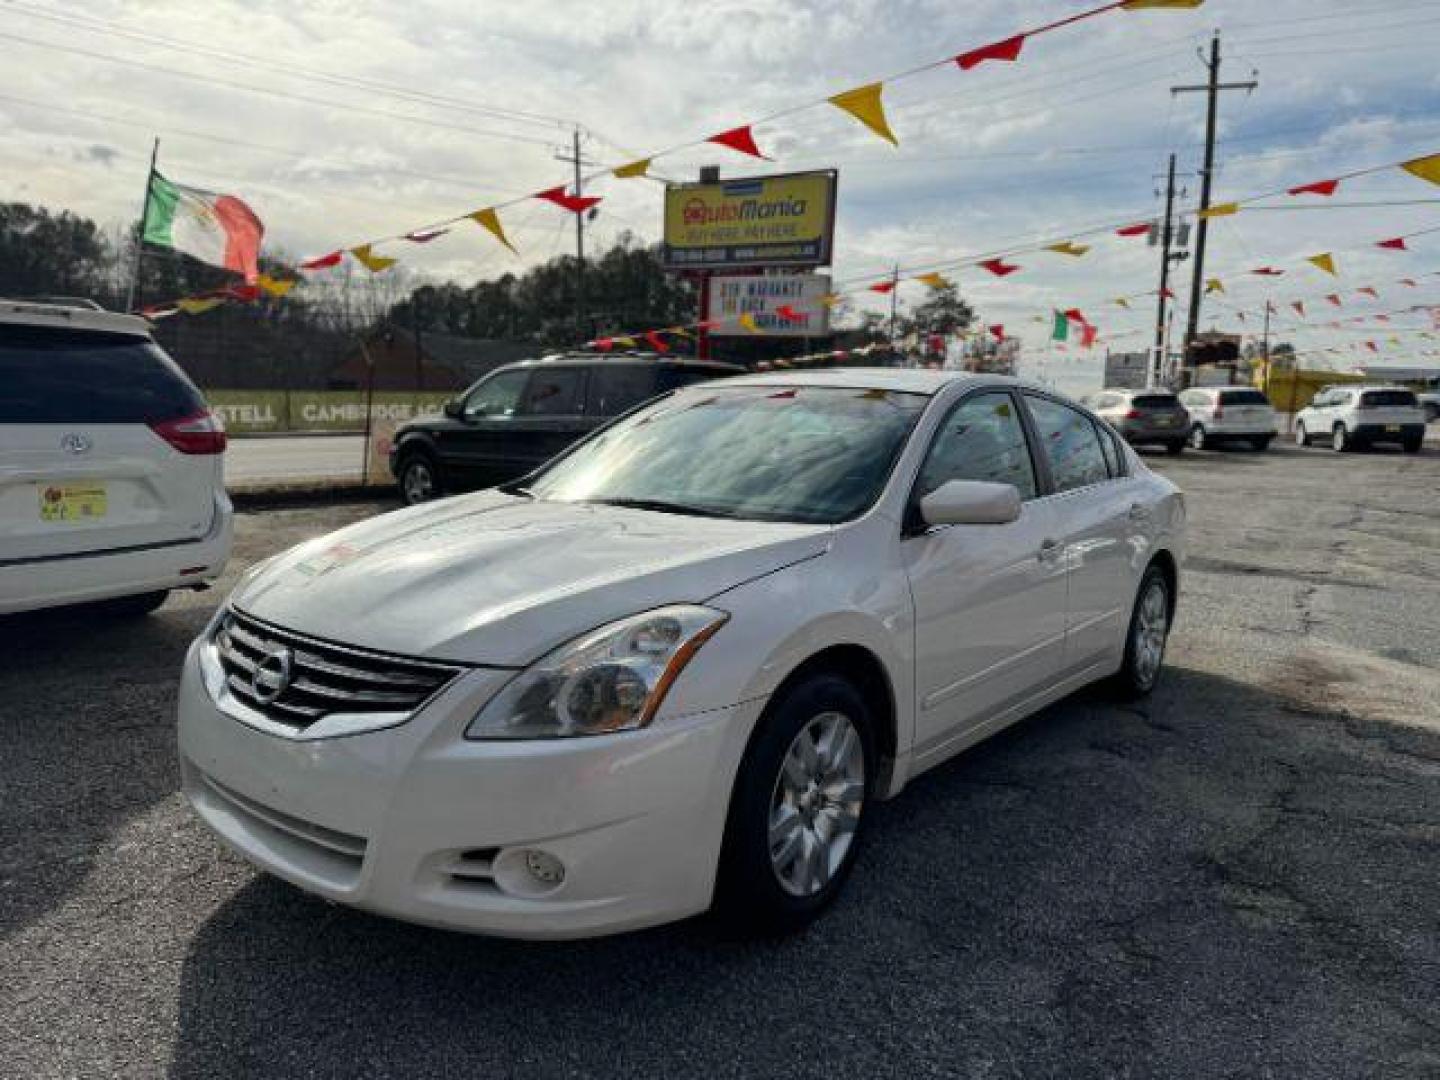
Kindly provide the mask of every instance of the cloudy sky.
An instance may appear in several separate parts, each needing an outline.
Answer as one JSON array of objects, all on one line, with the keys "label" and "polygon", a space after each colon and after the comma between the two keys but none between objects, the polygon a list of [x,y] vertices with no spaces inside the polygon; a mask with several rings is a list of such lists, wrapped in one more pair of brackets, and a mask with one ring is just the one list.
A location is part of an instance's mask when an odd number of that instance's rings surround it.
[{"label": "cloudy sky", "polygon": [[[993,41],[1082,9],[1076,0],[690,0],[532,0],[411,0],[403,5],[352,0],[89,0],[84,4],[0,0],[0,199],[33,201],[118,223],[138,211],[151,139],[161,137],[160,168],[174,179],[243,196],[266,221],[270,247],[306,255],[410,229],[560,183],[569,167],[555,160],[578,123],[591,161],[610,166]],[[835,278],[853,287],[895,265],[920,269],[1156,214],[1167,153],[1177,152],[1187,208],[1197,199],[1204,97],[1171,95],[1171,86],[1204,81],[1198,50],[1222,30],[1227,80],[1259,79],[1258,91],[1224,95],[1215,201],[1235,199],[1440,151],[1440,1],[1210,0],[1198,11],[1114,12],[1029,41],[1018,64],[987,64],[965,73],[948,64],[886,86],[886,106],[900,145],[895,149],[828,105],[796,112],[755,129],[773,167],[713,146],[659,158],[655,172],[687,180],[706,162],[732,175],[834,165],[841,173]],[[1346,182],[1332,199],[1277,198],[1214,224],[1209,269],[1227,288],[1205,311],[1204,326],[1254,331],[1267,294],[1280,306],[1276,333],[1340,367],[1356,361],[1352,342],[1376,339],[1387,356],[1420,361],[1435,344],[1413,332],[1429,323],[1419,312],[1334,331],[1324,320],[1440,302],[1440,235],[1414,237],[1407,254],[1376,249],[1374,241],[1440,225],[1440,188],[1393,169]],[[1153,296],[1122,310],[1112,298],[1155,289],[1159,257],[1143,242],[1100,235],[1088,256],[1014,255],[1023,270],[1000,281],[975,268],[954,275],[987,323],[1002,323],[1054,372],[1093,371],[1094,357],[1045,350],[1051,309],[1081,307],[1114,348],[1143,347],[1154,328]],[[502,212],[520,259],[469,225],[431,244],[388,251],[425,276],[472,281],[570,250],[574,226],[566,213],[531,199]],[[605,197],[590,242],[603,246],[623,230],[658,239],[662,183],[609,180],[591,189]],[[1332,250],[1341,274],[1332,279],[1303,259]],[[924,285],[902,285],[904,302],[923,300]],[[1283,278],[1247,274],[1262,264],[1285,269]],[[1176,291],[1188,296],[1188,263]],[[1343,312],[1322,298],[1340,292]],[[1354,293],[1376,285],[1379,301]],[[1305,323],[1289,306],[1305,301]]]}]

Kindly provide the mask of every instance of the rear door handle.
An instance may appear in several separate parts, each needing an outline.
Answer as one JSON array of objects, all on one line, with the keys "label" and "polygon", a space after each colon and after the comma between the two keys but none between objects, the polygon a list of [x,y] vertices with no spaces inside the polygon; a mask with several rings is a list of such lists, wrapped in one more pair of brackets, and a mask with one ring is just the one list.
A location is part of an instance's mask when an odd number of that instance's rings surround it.
[{"label": "rear door handle", "polygon": [[1061,546],[1059,542],[1052,538],[1047,538],[1042,543],[1037,556],[1040,562],[1045,563],[1052,562],[1056,560],[1060,554]]}]

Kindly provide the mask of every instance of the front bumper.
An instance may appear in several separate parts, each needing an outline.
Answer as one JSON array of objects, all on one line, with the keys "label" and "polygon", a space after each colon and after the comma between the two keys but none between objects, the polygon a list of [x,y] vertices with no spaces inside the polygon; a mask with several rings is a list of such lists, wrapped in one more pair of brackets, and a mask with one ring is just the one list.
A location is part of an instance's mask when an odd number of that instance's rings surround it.
[{"label": "front bumper", "polygon": [[[709,908],[735,769],[762,702],[669,720],[640,731],[600,737],[509,742],[464,740],[464,726],[512,673],[480,670],[464,675],[405,723],[387,730],[303,742],[255,730],[221,710],[206,689],[201,667],[202,638],[188,653],[179,694],[179,746],[184,792],[199,816],[237,852],[265,870],[331,900],[417,923],[524,938],[568,938],[616,932],[683,918]],[[555,885],[538,880],[526,864],[528,851],[541,851],[563,863],[564,879]]]}]

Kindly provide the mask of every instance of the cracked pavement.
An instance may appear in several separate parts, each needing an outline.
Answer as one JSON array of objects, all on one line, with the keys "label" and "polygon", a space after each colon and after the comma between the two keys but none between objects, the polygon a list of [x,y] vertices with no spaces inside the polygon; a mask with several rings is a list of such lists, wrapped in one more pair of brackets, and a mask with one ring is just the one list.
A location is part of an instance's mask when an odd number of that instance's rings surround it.
[{"label": "cracked pavement", "polygon": [[[0,1077],[501,1076],[1434,1077],[1440,1074],[1440,453],[1348,455],[1278,446],[1268,454],[1210,453],[1147,459],[1189,492],[1192,553],[1163,685],[1149,702],[1123,707],[1092,691],[1063,702],[918,780],[896,801],[877,807],[868,845],[842,902],[805,934],[780,942],[730,942],[702,920],[619,938],[555,946],[502,942],[410,927],[326,904],[254,871],[222,849],[187,813],[176,791],[172,711],[179,658],[222,592],[177,597],[155,617],[129,627],[50,615],[0,624]],[[371,504],[242,514],[232,575],[266,553],[381,508]]]}]

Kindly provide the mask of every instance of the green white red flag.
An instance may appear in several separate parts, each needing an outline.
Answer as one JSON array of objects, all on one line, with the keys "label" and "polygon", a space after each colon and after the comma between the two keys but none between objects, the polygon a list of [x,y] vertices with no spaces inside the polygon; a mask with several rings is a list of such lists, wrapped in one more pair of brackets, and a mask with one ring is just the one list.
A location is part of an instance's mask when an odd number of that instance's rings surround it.
[{"label": "green white red flag", "polygon": [[243,274],[246,283],[254,283],[258,275],[258,259],[264,228],[258,216],[241,200],[231,195],[219,194],[175,183],[155,171],[151,177],[145,214],[144,241],[180,251],[204,262]]}]

